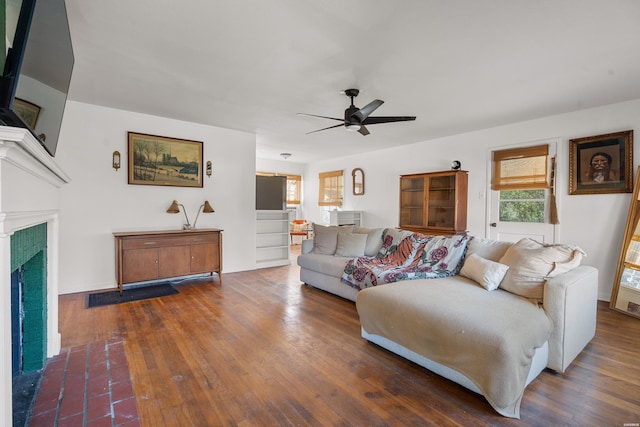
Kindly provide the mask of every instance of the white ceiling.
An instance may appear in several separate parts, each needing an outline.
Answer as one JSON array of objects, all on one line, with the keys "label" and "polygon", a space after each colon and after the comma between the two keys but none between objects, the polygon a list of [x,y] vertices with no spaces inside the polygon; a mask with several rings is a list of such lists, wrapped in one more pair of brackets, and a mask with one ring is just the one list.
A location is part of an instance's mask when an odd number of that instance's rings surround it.
[{"label": "white ceiling", "polygon": [[[390,147],[572,111],[640,98],[640,1],[634,0],[321,0],[149,0],[103,1],[66,0],[76,61],[69,98],[76,101],[256,133],[258,157],[278,159],[281,152],[293,153],[289,160],[303,163]],[[350,100],[339,92],[351,87],[361,89],[355,104],[360,107],[377,98],[386,101],[373,115],[416,115],[415,122],[370,125],[368,137],[339,128],[308,135],[304,133],[338,123],[330,120],[298,116],[300,112],[341,118]]]}]

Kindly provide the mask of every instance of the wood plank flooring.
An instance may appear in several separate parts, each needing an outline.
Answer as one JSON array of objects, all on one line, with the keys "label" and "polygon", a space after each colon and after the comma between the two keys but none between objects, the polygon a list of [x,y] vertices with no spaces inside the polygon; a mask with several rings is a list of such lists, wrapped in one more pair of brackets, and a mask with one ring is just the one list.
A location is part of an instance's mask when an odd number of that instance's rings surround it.
[{"label": "wood plank flooring", "polygon": [[87,294],[62,295],[59,299],[60,329],[64,348],[111,338],[124,338],[141,424],[147,426],[401,426],[442,425],[479,426],[622,426],[640,422],[640,321],[610,310],[605,302],[599,302],[597,336],[564,375],[545,370],[525,391],[520,421],[499,416],[482,397],[362,339],[357,312],[353,303],[301,284],[298,267],[293,265],[246,272],[223,274],[223,284],[215,278],[186,281],[178,286],[180,294],[150,300],[86,309]]}]

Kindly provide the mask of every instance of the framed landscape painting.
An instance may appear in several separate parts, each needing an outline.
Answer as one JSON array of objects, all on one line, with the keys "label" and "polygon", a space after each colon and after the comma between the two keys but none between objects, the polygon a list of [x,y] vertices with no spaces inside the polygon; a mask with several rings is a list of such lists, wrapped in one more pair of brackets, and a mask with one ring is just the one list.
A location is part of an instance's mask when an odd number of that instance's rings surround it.
[{"label": "framed landscape painting", "polygon": [[582,138],[571,139],[569,149],[569,195],[616,193],[632,193],[633,181],[633,130],[619,132]]},{"label": "framed landscape painting", "polygon": [[203,142],[138,133],[128,132],[128,184],[192,187],[203,187]]},{"label": "framed landscape painting", "polygon": [[35,129],[35,128],[41,108],[35,104],[32,103],[19,98],[14,98],[13,110],[31,129]]}]

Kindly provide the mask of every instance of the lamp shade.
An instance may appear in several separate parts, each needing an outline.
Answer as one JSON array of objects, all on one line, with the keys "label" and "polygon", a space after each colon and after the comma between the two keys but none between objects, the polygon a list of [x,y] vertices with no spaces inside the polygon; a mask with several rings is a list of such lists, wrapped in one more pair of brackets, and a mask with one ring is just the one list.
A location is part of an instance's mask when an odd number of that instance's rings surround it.
[{"label": "lamp shade", "polygon": [[179,213],[179,205],[177,201],[175,200],[174,199],[172,203],[170,206],[167,210],[166,212],[169,213]]},{"label": "lamp shade", "polygon": [[215,211],[207,200],[206,202],[205,200],[203,210],[204,213],[211,213],[215,212]]}]

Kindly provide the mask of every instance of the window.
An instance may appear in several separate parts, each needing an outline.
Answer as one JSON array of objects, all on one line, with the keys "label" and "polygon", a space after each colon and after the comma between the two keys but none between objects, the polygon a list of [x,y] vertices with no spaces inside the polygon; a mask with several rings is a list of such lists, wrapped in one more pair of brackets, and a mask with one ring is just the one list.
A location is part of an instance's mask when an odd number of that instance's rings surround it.
[{"label": "window", "polygon": [[342,204],[344,193],[344,180],[343,171],[339,169],[339,171],[325,172],[319,174],[319,195],[318,204],[321,206],[341,206]]},{"label": "window", "polygon": [[500,192],[499,207],[499,220],[509,222],[536,222],[540,223],[544,222],[545,216],[545,190],[506,190]]},{"label": "window", "polygon": [[291,175],[269,172],[256,172],[256,175],[263,176],[287,176],[286,193],[286,205],[299,205],[301,202],[301,181],[302,179],[300,175]]},{"label": "window", "polygon": [[492,188],[500,192],[499,201],[499,221],[510,222],[544,223],[545,219],[547,192],[549,185],[547,172],[548,156],[548,144],[530,147],[502,150],[493,152],[493,171]]},{"label": "window", "polygon": [[287,190],[286,188],[287,196],[287,205],[292,205],[297,204],[298,206],[301,202],[301,176],[297,175],[287,175]]}]

